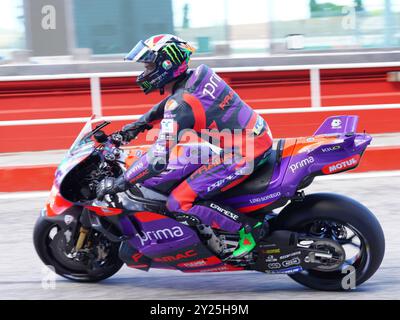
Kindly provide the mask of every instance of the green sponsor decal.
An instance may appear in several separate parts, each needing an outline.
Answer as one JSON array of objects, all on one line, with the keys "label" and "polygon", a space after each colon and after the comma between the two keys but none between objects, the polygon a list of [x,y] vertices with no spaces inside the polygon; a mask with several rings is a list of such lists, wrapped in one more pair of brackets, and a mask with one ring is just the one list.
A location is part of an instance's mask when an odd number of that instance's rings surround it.
[{"label": "green sponsor decal", "polygon": [[184,57],[181,51],[175,43],[173,43],[172,46],[173,49],[178,52],[181,57],[181,58],[185,58]]},{"label": "green sponsor decal", "polygon": [[179,58],[178,53],[183,59],[184,57],[182,53],[176,45],[177,44],[173,43],[164,48],[163,50],[171,59],[174,63],[179,64],[181,59]]},{"label": "green sponsor decal", "polygon": [[173,61],[171,62],[178,63],[176,54],[174,54],[171,48],[169,47],[171,46],[167,46],[167,47],[162,50],[169,56],[169,58]]},{"label": "green sponsor decal", "polygon": [[151,88],[151,84],[147,81],[146,81],[142,83],[142,86],[146,89],[147,89]]}]

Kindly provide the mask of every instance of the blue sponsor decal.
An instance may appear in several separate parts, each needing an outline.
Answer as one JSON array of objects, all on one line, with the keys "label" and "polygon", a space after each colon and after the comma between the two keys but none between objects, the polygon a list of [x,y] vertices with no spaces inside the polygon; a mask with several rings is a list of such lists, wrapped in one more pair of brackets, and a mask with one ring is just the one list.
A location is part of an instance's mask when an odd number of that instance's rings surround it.
[{"label": "blue sponsor decal", "polygon": [[303,268],[299,266],[298,267],[294,267],[288,268],[277,270],[266,270],[265,273],[276,274],[290,274],[299,272],[303,270]]}]

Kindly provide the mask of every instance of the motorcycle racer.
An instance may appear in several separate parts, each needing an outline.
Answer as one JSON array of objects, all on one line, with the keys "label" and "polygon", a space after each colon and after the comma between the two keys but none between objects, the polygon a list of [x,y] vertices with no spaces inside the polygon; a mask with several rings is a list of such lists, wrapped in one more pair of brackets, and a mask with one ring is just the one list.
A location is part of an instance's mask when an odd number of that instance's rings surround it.
[{"label": "motorcycle racer", "polygon": [[[210,137],[221,131],[239,132],[240,141],[228,142],[217,139],[225,154],[210,155],[211,161],[198,167],[170,193],[167,203],[167,208],[170,212],[179,213],[194,222],[199,221],[210,226],[231,232],[238,232],[240,237],[238,247],[233,251],[232,257],[241,257],[247,255],[254,248],[261,233],[261,224],[243,214],[234,212],[229,208],[208,200],[229,189],[246,179],[252,171],[266,161],[272,146],[272,138],[269,128],[264,119],[243,101],[218,75],[205,65],[201,65],[194,70],[188,71],[188,65],[191,55],[195,50],[190,44],[173,35],[164,34],[154,36],[144,41],[139,41],[126,57],[126,60],[143,63],[146,69],[137,79],[137,83],[146,94],[158,89],[162,95],[165,91],[169,95],[135,122],[123,127],[122,132],[127,140],[135,138],[139,133],[151,128],[160,121],[161,127],[159,137],[150,150],[139,159],[121,176],[117,178],[109,177],[100,182],[97,188],[97,196],[100,200],[107,194],[115,194],[126,190],[133,184],[142,182],[161,173],[167,169],[174,146],[183,140],[184,130],[189,130],[202,139],[204,130],[209,130]],[[252,145],[251,152],[237,144]],[[240,159],[235,158],[239,153]]]}]

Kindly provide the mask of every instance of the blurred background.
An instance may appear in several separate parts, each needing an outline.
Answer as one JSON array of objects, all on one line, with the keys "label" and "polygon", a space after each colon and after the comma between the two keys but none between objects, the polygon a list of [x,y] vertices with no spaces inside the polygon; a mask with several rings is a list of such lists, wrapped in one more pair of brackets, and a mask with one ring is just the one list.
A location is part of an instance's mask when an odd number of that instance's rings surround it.
[{"label": "blurred background", "polygon": [[87,49],[87,53],[93,54],[95,59],[118,58],[129,50],[138,40],[160,33],[173,33],[197,45],[199,55],[273,55],[295,49],[303,52],[384,49],[400,47],[400,0],[249,0],[245,2],[237,0],[151,0],[147,1],[133,0],[2,0],[2,9],[0,15],[0,53],[4,59],[11,59],[17,50],[28,50],[30,57],[70,55],[76,52],[76,48]]},{"label": "blurred background", "polygon": [[[1,0],[0,29],[0,191],[48,190],[55,168],[89,116],[93,114],[113,122],[111,129],[117,129],[145,112],[163,98],[156,92],[145,96],[134,82],[142,67],[136,63],[123,62],[123,57],[138,41],[159,33],[173,33],[190,42],[197,48],[191,62],[192,69],[203,63],[212,67],[241,97],[267,120],[275,138],[311,135],[327,116],[341,114],[354,114],[360,117],[359,129],[374,135],[374,148],[367,153],[359,170],[393,170],[400,166],[399,134],[400,130],[400,0],[220,0],[113,0]],[[14,184],[16,174],[23,174],[20,185]],[[136,143],[147,143],[142,139]]]}]

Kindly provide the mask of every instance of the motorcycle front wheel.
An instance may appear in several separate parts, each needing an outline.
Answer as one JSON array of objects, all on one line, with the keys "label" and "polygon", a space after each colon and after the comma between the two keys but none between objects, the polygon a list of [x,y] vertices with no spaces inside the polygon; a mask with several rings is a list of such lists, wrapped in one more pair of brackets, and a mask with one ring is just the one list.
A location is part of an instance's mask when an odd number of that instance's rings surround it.
[{"label": "motorcycle front wheel", "polygon": [[67,237],[72,236],[61,229],[57,224],[40,217],[35,224],[33,235],[34,246],[36,251],[43,263],[49,267],[59,275],[68,279],[80,282],[97,282],[106,279],[110,277],[120,270],[123,264],[118,255],[119,247],[119,243],[115,243],[111,242],[100,233],[91,230],[90,246],[85,247],[81,252],[74,253],[67,249]]}]

